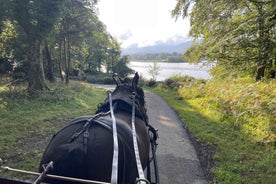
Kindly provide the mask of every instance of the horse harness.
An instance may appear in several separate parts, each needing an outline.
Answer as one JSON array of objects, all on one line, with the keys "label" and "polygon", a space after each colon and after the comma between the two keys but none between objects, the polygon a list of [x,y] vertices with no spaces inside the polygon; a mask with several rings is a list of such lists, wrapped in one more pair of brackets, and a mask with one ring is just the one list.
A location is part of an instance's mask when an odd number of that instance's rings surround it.
[{"label": "horse harness", "polygon": [[[131,113],[131,125],[134,151],[135,155],[137,169],[138,173],[138,177],[135,183],[140,184],[150,184],[151,177],[150,164],[153,160],[154,164],[155,183],[158,184],[159,180],[157,164],[156,157],[155,153],[157,148],[157,144],[156,141],[158,137],[157,132],[148,122],[148,118],[146,114],[145,110],[140,110],[142,109],[136,97],[137,93],[132,93],[132,95],[123,98],[119,96],[112,97],[111,91],[108,95],[108,100],[98,106],[97,114],[87,119],[86,123],[85,123],[80,131],[76,132],[72,135],[68,141],[68,144],[72,142],[82,134],[83,134],[83,144],[84,152],[87,153],[87,146],[89,135],[89,129],[92,123],[96,123],[110,130],[111,128],[110,126],[98,120],[101,117],[109,115],[111,116],[112,120],[113,148],[114,146],[113,153],[112,167],[111,180],[111,184],[117,184],[118,168],[118,155],[119,151],[117,130],[116,125],[116,120],[114,114],[115,109],[120,109],[125,111]],[[149,161],[147,168],[147,178],[150,178],[149,180],[145,178],[139,154],[139,150],[137,142],[137,137],[135,127],[135,116],[142,118],[146,124],[148,128],[150,136],[150,143],[151,147],[152,157]],[[130,105],[133,108],[129,108]]]}]

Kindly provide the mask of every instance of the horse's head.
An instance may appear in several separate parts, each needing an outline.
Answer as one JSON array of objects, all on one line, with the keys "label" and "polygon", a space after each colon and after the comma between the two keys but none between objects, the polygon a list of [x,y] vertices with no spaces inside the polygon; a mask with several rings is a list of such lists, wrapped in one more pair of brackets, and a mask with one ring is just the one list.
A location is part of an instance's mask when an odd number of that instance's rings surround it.
[{"label": "horse's head", "polygon": [[132,79],[128,78],[123,79],[123,80],[120,78],[116,79],[114,76],[113,78],[115,81],[117,85],[115,89],[112,94],[115,94],[113,95],[120,93],[126,95],[135,95],[135,97],[139,102],[140,106],[144,107],[145,106],[144,93],[143,89],[138,86],[139,78],[137,71]]},{"label": "horse's head", "polygon": [[[135,102],[136,110],[138,113],[137,115],[142,117],[147,120],[146,110],[145,105],[144,93],[143,89],[138,86],[139,78],[138,72],[137,74],[136,72],[134,76],[132,79],[128,78],[123,79],[114,76],[113,78],[117,84],[115,90],[112,92],[111,97],[112,95],[112,100],[114,103],[117,102],[118,108],[123,110],[126,111],[130,111],[131,113],[131,107],[133,103],[133,97],[135,97]],[[107,98],[104,103],[100,106],[97,112],[106,111],[110,110],[109,109],[109,98]]]}]

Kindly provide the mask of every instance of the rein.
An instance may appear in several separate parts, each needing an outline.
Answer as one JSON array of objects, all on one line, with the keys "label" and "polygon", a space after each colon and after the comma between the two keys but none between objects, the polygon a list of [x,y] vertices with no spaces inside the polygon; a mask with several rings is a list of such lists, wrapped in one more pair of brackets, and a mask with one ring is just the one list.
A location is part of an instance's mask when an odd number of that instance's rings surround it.
[{"label": "rein", "polygon": [[141,179],[142,180],[137,182],[143,184],[146,182],[144,181],[148,181],[145,183],[149,183],[149,181],[145,178],[141,162],[140,158],[138,145],[137,140],[136,130],[135,125],[135,98],[136,94],[134,93],[133,92],[132,99],[132,121],[131,119],[132,131],[133,141],[134,149],[136,160],[136,164],[138,172],[139,179]]},{"label": "rein", "polygon": [[[133,143],[137,169],[139,178],[137,179],[136,183],[141,184],[150,184],[150,182],[145,178],[144,173],[141,162],[140,158],[138,145],[137,141],[137,137],[135,125],[135,98],[136,94],[134,92],[132,95],[132,116],[131,120],[132,130]],[[117,129],[116,125],[116,121],[113,109],[112,100],[112,95],[113,94],[109,93],[110,113],[112,118],[113,136],[114,149],[113,152],[112,171],[111,178],[111,184],[117,184],[118,168],[118,155],[119,151],[118,140]]]}]

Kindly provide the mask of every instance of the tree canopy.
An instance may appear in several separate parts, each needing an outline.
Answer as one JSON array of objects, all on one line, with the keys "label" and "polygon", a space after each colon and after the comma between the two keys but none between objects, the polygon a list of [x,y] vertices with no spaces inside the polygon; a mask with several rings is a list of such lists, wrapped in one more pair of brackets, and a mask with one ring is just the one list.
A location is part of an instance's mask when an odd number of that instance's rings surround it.
[{"label": "tree canopy", "polygon": [[194,0],[178,0],[177,4],[172,12],[172,16],[178,18],[179,16],[186,17],[190,17],[191,28],[189,34],[194,40],[201,39],[203,40],[189,48],[184,54],[185,60],[195,62],[203,58],[210,61],[216,61],[218,67],[224,68],[227,73],[234,71],[239,71],[239,73],[247,73],[255,76],[256,80],[260,80],[264,78],[276,78],[276,17],[275,0],[241,0],[237,1],[227,0],[208,0],[204,1]]},{"label": "tree canopy", "polygon": [[[124,75],[132,71],[125,66],[129,59],[121,56],[121,50],[120,45],[106,30],[106,26],[99,20],[96,5],[97,1],[79,0],[22,0],[18,1],[4,0],[0,0],[0,68],[1,74],[8,74],[13,76],[14,78],[27,81],[29,91],[43,90],[48,88],[44,80],[55,81],[55,76],[58,76],[68,84],[70,75],[78,75],[85,72],[102,71],[102,67],[106,67],[106,73],[121,72],[120,68],[124,69]],[[118,63],[124,65],[123,67],[117,67]]]}]

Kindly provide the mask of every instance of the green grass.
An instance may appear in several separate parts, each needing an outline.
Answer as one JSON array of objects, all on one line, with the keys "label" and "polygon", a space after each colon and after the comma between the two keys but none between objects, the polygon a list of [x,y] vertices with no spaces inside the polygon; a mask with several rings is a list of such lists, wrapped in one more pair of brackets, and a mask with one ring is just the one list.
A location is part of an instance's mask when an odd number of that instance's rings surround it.
[{"label": "green grass", "polygon": [[[194,80],[188,77],[184,78],[175,77],[169,80],[164,84],[152,90],[164,97],[184,121],[190,132],[198,139],[216,147],[215,160],[217,164],[212,170],[215,176],[214,183],[231,184],[239,183],[250,184],[260,183],[273,184],[276,180],[276,107],[276,82],[272,81],[256,83],[249,78],[226,80],[217,80],[206,82],[199,80]],[[39,94],[35,99],[28,96],[24,85],[11,88],[3,84],[7,81],[0,80],[0,156],[4,161],[4,165],[21,169],[36,171],[41,157],[46,146],[52,135],[74,118],[83,115],[94,114],[98,103],[102,102],[106,95],[105,91],[94,88],[87,84],[74,82],[67,86],[61,83],[49,84],[51,90]],[[0,176],[17,177],[25,177],[25,175],[9,174],[0,171]]]},{"label": "green grass", "polygon": [[[17,168],[34,171],[37,171],[40,159],[46,146],[52,135],[65,125],[71,120],[79,116],[95,114],[97,105],[104,100],[106,93],[104,90],[94,88],[88,84],[76,82],[71,82],[68,86],[61,83],[49,84],[51,90],[39,93],[35,98],[28,96],[24,85],[11,88],[5,85],[1,80],[0,85],[0,157],[4,161],[4,165]],[[17,175],[0,172],[0,175],[11,177],[23,177]]]},{"label": "green grass", "polygon": [[194,80],[188,77],[184,78],[176,77],[169,80],[164,84],[152,90],[161,95],[177,111],[179,115],[184,121],[189,130],[197,139],[215,147],[216,151],[214,158],[217,166],[211,170],[215,177],[213,183],[234,184],[244,183],[249,184],[259,183],[271,184],[275,183],[276,179],[276,96],[276,81],[261,82],[257,83],[249,78],[245,78],[226,80],[213,80],[206,83],[200,80]]}]

